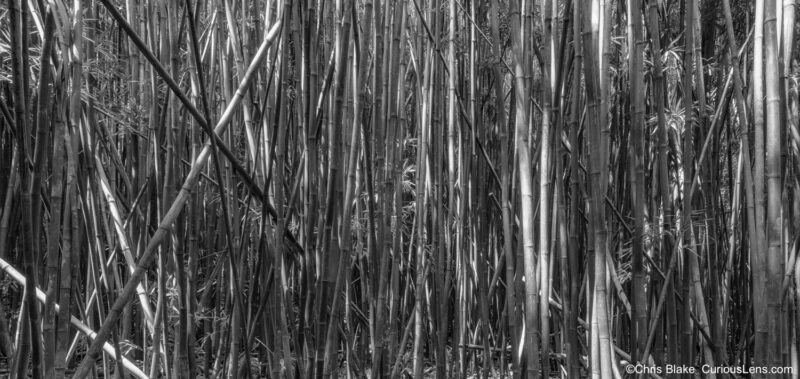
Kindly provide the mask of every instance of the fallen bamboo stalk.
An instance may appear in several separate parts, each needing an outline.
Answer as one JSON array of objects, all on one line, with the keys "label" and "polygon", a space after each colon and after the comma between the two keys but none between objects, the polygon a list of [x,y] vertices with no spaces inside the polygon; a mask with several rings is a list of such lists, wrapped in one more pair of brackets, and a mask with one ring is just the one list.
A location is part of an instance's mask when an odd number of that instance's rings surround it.
[{"label": "fallen bamboo stalk", "polygon": [[[111,336],[112,329],[119,319],[125,306],[130,300],[143,277],[161,243],[170,235],[173,224],[182,211],[190,197],[189,192],[197,184],[200,173],[211,155],[211,141],[209,140],[198,155],[177,196],[167,212],[159,223],[157,230],[148,243],[134,271],[115,302],[97,334],[97,337],[88,350],[85,358],[74,375],[75,378],[82,378],[87,376],[93,362],[100,354],[101,345]],[[260,64],[267,55],[271,43],[279,33],[282,21],[278,20],[272,27],[258,50],[233,97],[214,128],[214,135],[210,138],[216,138],[226,130],[234,114],[242,100]]]},{"label": "fallen bamboo stalk", "polygon": [[[121,360],[123,367],[129,371],[134,377],[142,379],[146,379],[149,377],[142,371],[131,361],[124,357],[118,358],[116,354],[115,349],[111,344],[104,342],[101,348],[115,360]],[[0,258],[0,268],[4,271],[13,279],[24,286],[26,283],[24,275],[13,267],[11,264]],[[95,341],[97,334],[90,327],[72,315],[70,315],[70,323],[77,329],[91,339]],[[44,304],[46,299],[45,293],[37,287],[34,294],[40,303]],[[54,303],[54,310],[58,313],[60,309],[59,303]]]}]

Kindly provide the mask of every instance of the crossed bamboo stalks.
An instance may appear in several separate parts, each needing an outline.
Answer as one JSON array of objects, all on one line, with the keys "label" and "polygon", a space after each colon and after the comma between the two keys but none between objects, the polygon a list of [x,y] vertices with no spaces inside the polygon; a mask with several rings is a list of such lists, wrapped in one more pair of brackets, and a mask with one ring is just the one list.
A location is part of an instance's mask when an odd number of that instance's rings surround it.
[{"label": "crossed bamboo stalks", "polygon": [[[198,123],[214,140],[208,140],[192,165],[189,173],[185,179],[180,191],[166,214],[159,223],[157,230],[150,240],[121,292],[117,298],[98,332],[93,337],[93,341],[80,365],[74,374],[73,378],[83,378],[87,376],[103,349],[107,351],[110,345],[106,343],[124,308],[134,295],[159,246],[169,235],[173,224],[182,211],[190,196],[190,191],[197,183],[202,169],[208,161],[215,149],[219,149],[236,167],[238,172],[249,179],[249,175],[246,174],[230,152],[218,138],[227,128],[257,71],[267,54],[272,42],[281,30],[282,20],[278,19],[270,29],[252,60],[235,93],[212,131],[209,124],[196,108],[181,91],[177,84],[170,76],[115,7],[107,0],[101,0],[101,2],[164,81]],[[133,373],[141,378],[148,377],[124,358],[122,358],[124,367],[138,371]],[[77,325],[78,320],[73,318],[73,324],[92,338],[89,328],[83,329]],[[268,207],[271,211],[274,215],[274,208]]]}]

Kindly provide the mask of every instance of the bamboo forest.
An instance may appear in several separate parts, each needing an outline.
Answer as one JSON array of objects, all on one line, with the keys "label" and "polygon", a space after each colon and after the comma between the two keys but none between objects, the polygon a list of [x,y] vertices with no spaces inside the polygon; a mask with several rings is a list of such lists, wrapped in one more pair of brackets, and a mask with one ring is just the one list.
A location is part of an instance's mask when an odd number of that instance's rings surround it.
[{"label": "bamboo forest", "polygon": [[800,48],[796,48],[797,0],[0,0],[0,378],[27,378],[349,378],[799,378],[800,369]]}]

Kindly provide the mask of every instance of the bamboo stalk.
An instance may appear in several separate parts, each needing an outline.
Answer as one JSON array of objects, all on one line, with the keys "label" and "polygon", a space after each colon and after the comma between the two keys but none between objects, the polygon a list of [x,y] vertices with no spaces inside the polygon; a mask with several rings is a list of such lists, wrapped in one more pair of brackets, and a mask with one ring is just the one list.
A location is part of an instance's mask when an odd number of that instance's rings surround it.
[{"label": "bamboo stalk", "polygon": [[[9,276],[22,285],[26,285],[27,281],[24,275],[3,259],[0,259],[0,266]],[[91,339],[96,339],[96,333],[85,324],[73,316],[70,316],[69,321],[74,327]],[[124,357],[120,357],[123,367],[136,377],[144,379],[148,377],[132,362]],[[113,347],[106,342],[103,346],[104,351],[114,359],[118,359]],[[46,300],[46,294],[38,288],[35,289],[37,299],[44,304]],[[57,303],[53,304],[55,312],[59,312],[61,308]]]},{"label": "bamboo stalk", "polygon": [[[80,367],[76,372],[75,377],[81,378],[88,374],[89,366],[99,353],[100,344],[104,342],[110,335],[111,329],[117,321],[122,310],[140,281],[156,250],[162,240],[167,237],[172,223],[181,212],[188,199],[189,189],[196,185],[198,176],[202,167],[209,157],[211,151],[210,144],[206,143],[193,164],[191,170],[185,179],[181,191],[176,197],[168,212],[163,217],[156,232],[151,238],[137,265],[136,269],[131,275],[123,290],[119,295],[102,327],[98,332],[97,338],[90,348]],[[223,133],[230,121],[234,110],[238,105],[256,69],[265,56],[272,41],[280,29],[280,21],[273,26],[269,35],[264,40],[234,96],[215,127],[215,134]]]}]

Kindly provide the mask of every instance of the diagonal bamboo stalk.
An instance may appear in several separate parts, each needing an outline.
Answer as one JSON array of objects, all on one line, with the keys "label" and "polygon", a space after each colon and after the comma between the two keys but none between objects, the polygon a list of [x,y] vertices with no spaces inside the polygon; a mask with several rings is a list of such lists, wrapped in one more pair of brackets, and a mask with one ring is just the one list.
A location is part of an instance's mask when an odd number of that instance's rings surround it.
[{"label": "diagonal bamboo stalk", "polygon": [[[267,203],[267,210],[274,219],[277,215],[273,206],[268,203],[268,199],[252,177],[217,134],[213,133],[208,122],[180,89],[178,85],[130,25],[109,0],[100,0],[105,7],[134,44],[145,57],[154,69],[192,116],[208,135],[214,136],[216,145],[233,167],[234,171],[240,176],[253,194],[260,200]],[[287,230],[287,237],[298,250],[302,250],[293,235]],[[278,29],[273,26],[267,37]],[[241,96],[237,101],[241,101],[245,98]],[[242,79],[248,76],[246,72]],[[247,67],[249,72],[252,67]]]},{"label": "diagonal bamboo stalk", "polygon": [[[172,225],[185,206],[192,188],[196,185],[201,171],[211,155],[211,147],[210,142],[206,142],[203,149],[196,158],[189,173],[185,179],[179,193],[167,212],[159,223],[157,231],[151,238],[137,263],[137,266],[114,303],[95,340],[89,348],[85,357],[75,374],[74,378],[82,378],[86,376],[99,355],[102,344],[110,337],[112,329],[118,320],[123,309],[133,295],[138,285],[150,264],[159,246],[169,235],[172,229]],[[215,135],[221,135],[227,128],[259,66],[268,53],[270,45],[281,29],[281,24],[279,20],[270,30],[254,57],[233,98],[226,108],[214,129]]]},{"label": "diagonal bamboo stalk", "polygon": [[[13,279],[25,287],[26,281],[24,275],[3,259],[0,259],[0,268],[4,271]],[[78,319],[74,316],[70,315],[69,322],[77,329],[91,339],[96,340],[98,335],[83,322]],[[134,377],[141,379],[146,379],[149,377],[137,367],[136,364],[123,356],[121,360],[124,368],[130,372]],[[112,359],[119,360],[115,352],[115,348],[110,343],[103,343],[102,348]],[[40,288],[35,288],[35,295],[38,301],[44,304],[46,299],[45,293]],[[60,306],[57,302],[52,304],[56,313],[60,311]]]}]

